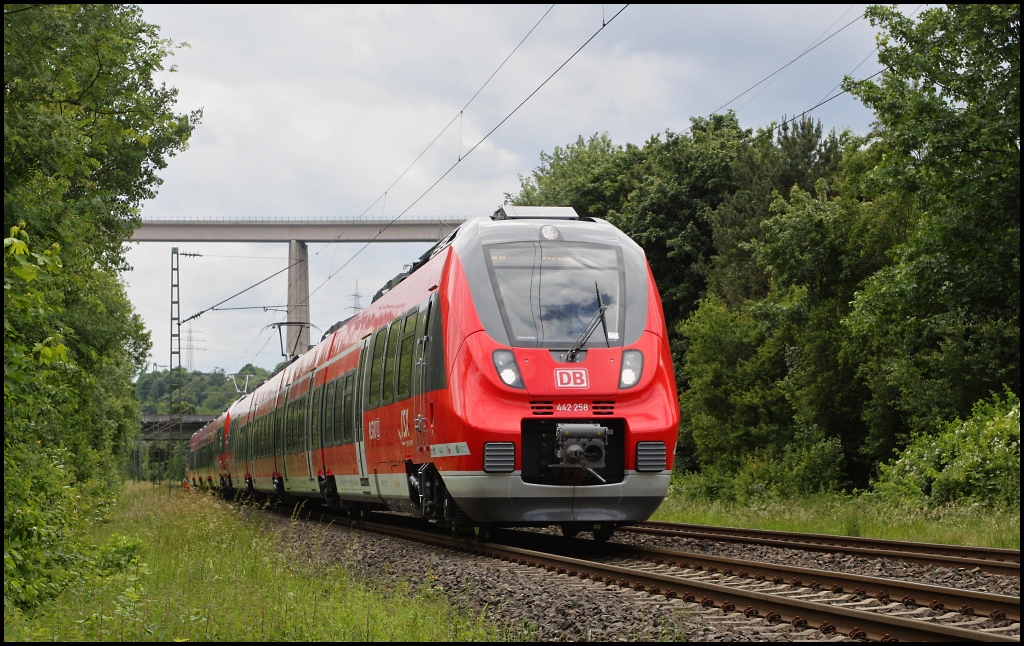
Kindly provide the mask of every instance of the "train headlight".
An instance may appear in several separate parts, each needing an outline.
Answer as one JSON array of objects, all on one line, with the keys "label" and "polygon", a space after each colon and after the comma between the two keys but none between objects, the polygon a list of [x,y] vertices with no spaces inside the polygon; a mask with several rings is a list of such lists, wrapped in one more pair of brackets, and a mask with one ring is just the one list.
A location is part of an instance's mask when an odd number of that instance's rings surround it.
[{"label": "train headlight", "polygon": [[641,351],[637,350],[627,350],[623,352],[619,386],[620,389],[625,389],[633,387],[639,382],[642,375],[643,367],[643,355]]},{"label": "train headlight", "polygon": [[499,377],[504,384],[514,388],[524,388],[524,386],[513,353],[508,350],[496,350],[492,356],[495,367]]}]

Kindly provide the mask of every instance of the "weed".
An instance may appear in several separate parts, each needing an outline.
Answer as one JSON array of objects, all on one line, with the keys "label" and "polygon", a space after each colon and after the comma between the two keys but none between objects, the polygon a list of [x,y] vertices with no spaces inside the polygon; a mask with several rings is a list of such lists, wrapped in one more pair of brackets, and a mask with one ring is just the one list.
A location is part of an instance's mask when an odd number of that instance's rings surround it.
[{"label": "weed", "polygon": [[990,506],[967,503],[952,503],[937,505],[893,501],[871,493],[822,493],[797,495],[785,498],[769,496],[721,499],[708,489],[706,476],[691,474],[675,474],[670,494],[655,513],[653,519],[664,521],[804,532],[1019,549],[1020,543],[1020,506]]},{"label": "weed", "polygon": [[[280,537],[262,527],[259,515],[238,512],[238,508],[209,495],[158,495],[148,486],[128,485],[108,525],[96,528],[95,541],[101,544],[102,563],[97,574],[69,585],[60,596],[31,613],[5,607],[5,640],[232,641],[458,641],[495,639],[501,632],[478,615],[453,609],[441,595],[413,595],[407,590],[384,590],[360,584],[342,568],[280,548]],[[324,533],[315,538],[320,549],[328,549]]]}]

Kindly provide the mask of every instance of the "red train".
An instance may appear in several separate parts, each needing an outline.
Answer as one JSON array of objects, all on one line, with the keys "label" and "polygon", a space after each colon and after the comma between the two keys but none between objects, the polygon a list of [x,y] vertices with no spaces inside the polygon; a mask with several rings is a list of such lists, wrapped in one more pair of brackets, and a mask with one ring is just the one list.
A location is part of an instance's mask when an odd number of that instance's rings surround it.
[{"label": "red train", "polygon": [[197,433],[190,440],[186,478],[197,486],[321,499],[338,508],[399,510],[450,526],[561,526],[564,532],[593,531],[596,538],[608,538],[616,526],[647,519],[665,497],[669,481],[680,412],[661,302],[642,249],[618,229],[603,220],[579,217],[572,208],[504,207],[489,218],[469,219],[378,293],[370,307],[331,329],[319,343]]}]

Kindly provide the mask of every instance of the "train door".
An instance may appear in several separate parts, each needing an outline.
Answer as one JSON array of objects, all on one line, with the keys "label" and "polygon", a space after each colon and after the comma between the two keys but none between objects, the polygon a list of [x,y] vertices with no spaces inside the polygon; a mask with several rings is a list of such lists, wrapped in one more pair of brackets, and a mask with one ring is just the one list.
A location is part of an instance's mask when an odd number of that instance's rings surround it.
[{"label": "train door", "polygon": [[351,411],[356,451],[356,459],[358,466],[361,492],[368,495],[372,494],[370,486],[365,449],[363,421],[363,415],[365,384],[369,377],[369,365],[372,354],[371,349],[372,334],[363,339],[355,382],[355,403]]},{"label": "train door", "polygon": [[[316,481],[317,473],[322,469],[323,465],[321,431],[323,421],[322,398],[325,387],[314,385],[309,400],[308,424],[306,426],[306,458],[310,482]],[[311,378],[311,383],[315,384],[315,373]]]},{"label": "train door", "polygon": [[293,449],[294,442],[293,437],[294,433],[296,404],[291,401],[292,391],[295,387],[290,385],[285,391],[284,402],[278,422],[280,441],[277,452],[281,472],[284,479],[289,482],[294,475],[294,466],[290,464],[289,455]]},{"label": "train door", "polygon": [[[272,437],[271,451],[274,458],[274,476],[283,477],[285,469],[284,462],[284,444],[285,424],[284,405],[273,409],[270,414],[271,415]],[[282,401],[287,401],[287,393]]]},{"label": "train door", "polygon": [[430,336],[430,324],[431,314],[435,299],[433,294],[421,307],[417,324],[414,360],[413,397],[413,415],[417,452],[429,451],[429,447],[432,442],[432,429],[430,423],[430,413],[428,399],[429,386],[428,367]]},{"label": "train door", "polygon": [[222,434],[218,442],[220,450],[219,463],[219,481],[221,487],[227,487],[229,483],[227,479],[230,473],[228,461],[229,455],[231,448],[229,445],[230,437],[230,431],[232,419],[230,413],[226,415]]},{"label": "train door", "polygon": [[242,453],[244,461],[243,465],[243,477],[255,478],[255,454],[256,412],[256,406],[255,397],[253,397],[243,440],[243,448]]}]

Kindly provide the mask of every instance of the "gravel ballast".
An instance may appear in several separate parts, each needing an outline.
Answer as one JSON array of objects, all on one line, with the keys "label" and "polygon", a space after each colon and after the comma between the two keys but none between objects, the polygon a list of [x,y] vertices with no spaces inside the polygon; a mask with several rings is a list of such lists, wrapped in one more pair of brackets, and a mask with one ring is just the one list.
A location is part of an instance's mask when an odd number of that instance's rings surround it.
[{"label": "gravel ballast", "polygon": [[[785,641],[826,639],[818,630],[798,629],[786,624],[771,626],[760,618],[748,618],[738,611],[724,614],[718,608],[703,608],[696,604],[549,572],[490,558],[427,546],[400,539],[331,525],[266,515],[266,528],[282,535],[284,543],[313,565],[338,564],[369,584],[393,588],[405,584],[417,592],[444,593],[451,604],[475,613],[483,612],[488,620],[506,629],[506,639],[548,641]],[[832,640],[849,640],[841,636],[830,636]]]},{"label": "gravel ballast", "polygon": [[[850,640],[842,635],[826,636],[816,630],[798,629],[786,624],[771,626],[760,618],[748,618],[738,612],[723,614],[721,610],[569,576],[476,555],[424,545],[397,538],[350,529],[341,522],[328,524],[262,513],[266,529],[282,535],[282,544],[313,565],[338,564],[366,583],[390,589],[405,586],[419,593],[444,594],[451,604],[474,614],[482,614],[491,622],[504,628],[505,639],[548,641],[759,641]],[[955,569],[847,555],[696,539],[663,537],[619,531],[612,540],[617,542],[884,577],[1019,596],[1019,578],[961,568]],[[555,528],[531,531],[559,533]]]}]

